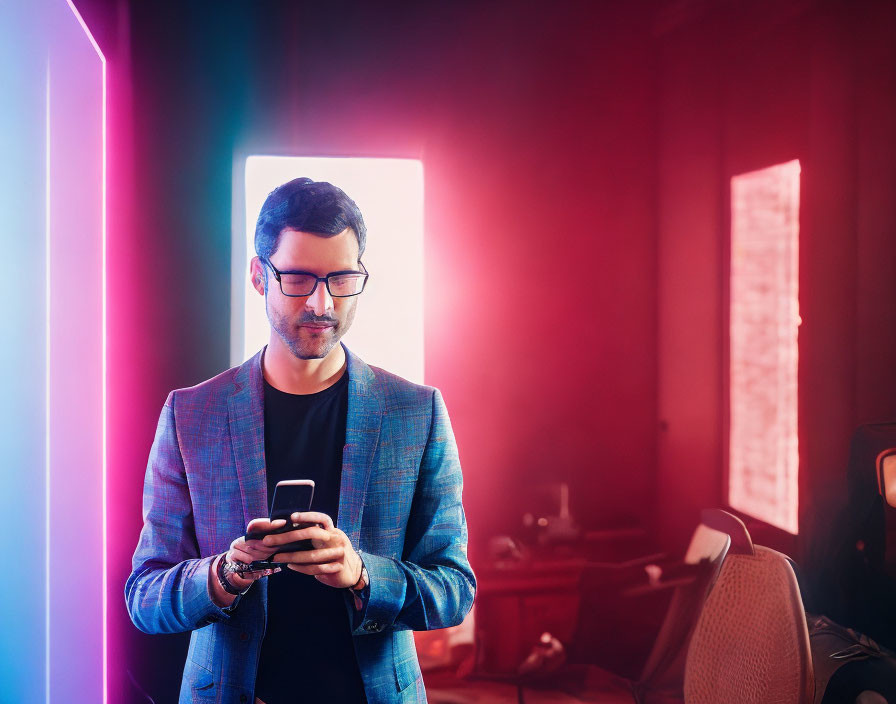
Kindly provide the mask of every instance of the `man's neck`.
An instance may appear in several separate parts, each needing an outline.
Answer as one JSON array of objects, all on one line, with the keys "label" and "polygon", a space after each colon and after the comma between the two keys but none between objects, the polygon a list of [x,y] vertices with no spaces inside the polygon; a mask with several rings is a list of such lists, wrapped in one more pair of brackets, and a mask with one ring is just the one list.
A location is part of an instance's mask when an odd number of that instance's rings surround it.
[{"label": "man's neck", "polygon": [[302,359],[295,357],[276,335],[272,335],[263,357],[262,369],[265,380],[275,388],[286,393],[299,394],[310,394],[324,390],[336,382],[346,370],[346,356],[341,344],[337,344],[324,359]]}]

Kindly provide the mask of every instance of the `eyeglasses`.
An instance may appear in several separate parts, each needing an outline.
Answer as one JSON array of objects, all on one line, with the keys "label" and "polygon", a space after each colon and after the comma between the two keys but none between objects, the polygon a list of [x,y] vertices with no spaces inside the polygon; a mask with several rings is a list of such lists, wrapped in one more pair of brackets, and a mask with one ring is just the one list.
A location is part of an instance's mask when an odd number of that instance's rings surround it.
[{"label": "eyeglasses", "polygon": [[351,270],[332,272],[323,277],[318,277],[315,273],[300,271],[279,271],[269,260],[263,259],[264,263],[271,269],[280,286],[282,294],[289,297],[306,297],[312,295],[316,289],[319,282],[324,282],[331,297],[351,297],[359,294],[364,290],[369,274],[366,268],[360,260],[361,272]]}]

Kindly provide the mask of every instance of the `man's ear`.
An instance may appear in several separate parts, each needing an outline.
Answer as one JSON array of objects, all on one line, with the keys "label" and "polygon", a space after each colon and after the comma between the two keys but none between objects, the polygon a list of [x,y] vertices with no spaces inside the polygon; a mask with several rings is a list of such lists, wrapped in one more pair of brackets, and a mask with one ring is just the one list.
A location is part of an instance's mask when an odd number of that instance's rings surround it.
[{"label": "man's ear", "polygon": [[260,295],[265,295],[266,274],[265,273],[263,264],[258,256],[252,258],[250,265],[250,281],[252,285]]}]

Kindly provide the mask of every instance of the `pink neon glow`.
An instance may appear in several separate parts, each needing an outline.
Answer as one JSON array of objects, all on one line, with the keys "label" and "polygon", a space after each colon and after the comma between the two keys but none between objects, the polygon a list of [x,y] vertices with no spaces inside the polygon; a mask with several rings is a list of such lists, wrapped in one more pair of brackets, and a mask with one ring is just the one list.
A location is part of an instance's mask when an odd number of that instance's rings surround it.
[{"label": "pink neon glow", "polygon": [[101,581],[102,595],[102,680],[103,704],[108,703],[108,600],[107,507],[107,318],[107,178],[107,63],[104,55],[92,33],[72,0],[67,0],[68,5],[94,49],[101,62],[102,82],[102,127],[101,196],[101,293],[102,305],[101,309],[102,389],[101,393],[102,415],[102,432],[101,441],[102,463],[102,577]]},{"label": "pink neon glow", "polygon": [[[51,256],[50,232],[51,218],[51,181],[50,174],[51,152],[51,119],[50,68],[48,64],[47,69],[46,104],[45,185],[45,208],[46,240],[45,244],[46,290],[46,356],[45,360],[46,388],[45,400],[46,426],[45,451],[46,455],[45,478],[45,533],[46,537],[45,556],[46,575],[50,574],[51,499],[50,486],[50,439],[51,423],[50,340]],[[50,698],[50,591],[50,580],[46,579],[45,608],[46,615],[45,624],[45,691],[48,702]]]},{"label": "pink neon glow", "polygon": [[798,287],[800,162],[793,161],[731,178],[732,219],[731,250],[729,503],[732,507],[796,535],[798,531],[798,443],[797,388],[799,306]]}]

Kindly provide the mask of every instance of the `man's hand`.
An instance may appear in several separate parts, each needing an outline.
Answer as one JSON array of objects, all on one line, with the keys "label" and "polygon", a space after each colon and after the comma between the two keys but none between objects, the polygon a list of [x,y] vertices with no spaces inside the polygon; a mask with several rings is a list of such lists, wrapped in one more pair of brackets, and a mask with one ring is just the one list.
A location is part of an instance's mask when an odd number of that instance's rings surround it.
[{"label": "man's hand", "polygon": [[304,551],[277,553],[273,559],[278,562],[286,562],[289,569],[313,576],[322,583],[335,588],[344,588],[354,586],[360,578],[362,563],[346,534],[334,526],[331,516],[318,512],[298,512],[291,515],[292,523],[312,523],[316,525],[276,535],[268,535],[262,540],[266,549],[274,548],[298,540],[311,539],[313,549]]},{"label": "man's hand", "polygon": [[[221,558],[232,562],[250,563],[256,560],[263,560],[269,558],[277,549],[264,546],[260,540],[245,540],[245,536],[240,536],[233,541],[227,553]],[[237,590],[242,591],[249,587],[254,581],[278,572],[281,568],[277,568],[228,575],[228,580]],[[227,593],[220,585],[215,572],[218,560],[214,560],[210,568],[209,582],[214,600],[218,606],[224,607],[229,605],[235,600],[235,596]],[[268,532],[286,524],[285,520],[279,519],[272,522],[265,517],[251,520],[247,528],[247,532],[254,531]]]},{"label": "man's hand", "polygon": [[[239,562],[247,564],[257,560],[266,560],[276,552],[276,548],[270,548],[263,544],[261,540],[246,540],[244,536],[240,536],[233,541],[227,554],[227,559],[231,562]],[[266,518],[256,518],[249,522],[246,532],[259,532],[266,533],[282,527],[287,523],[284,519],[278,519],[272,522]],[[246,572],[245,576],[255,574]]]}]

